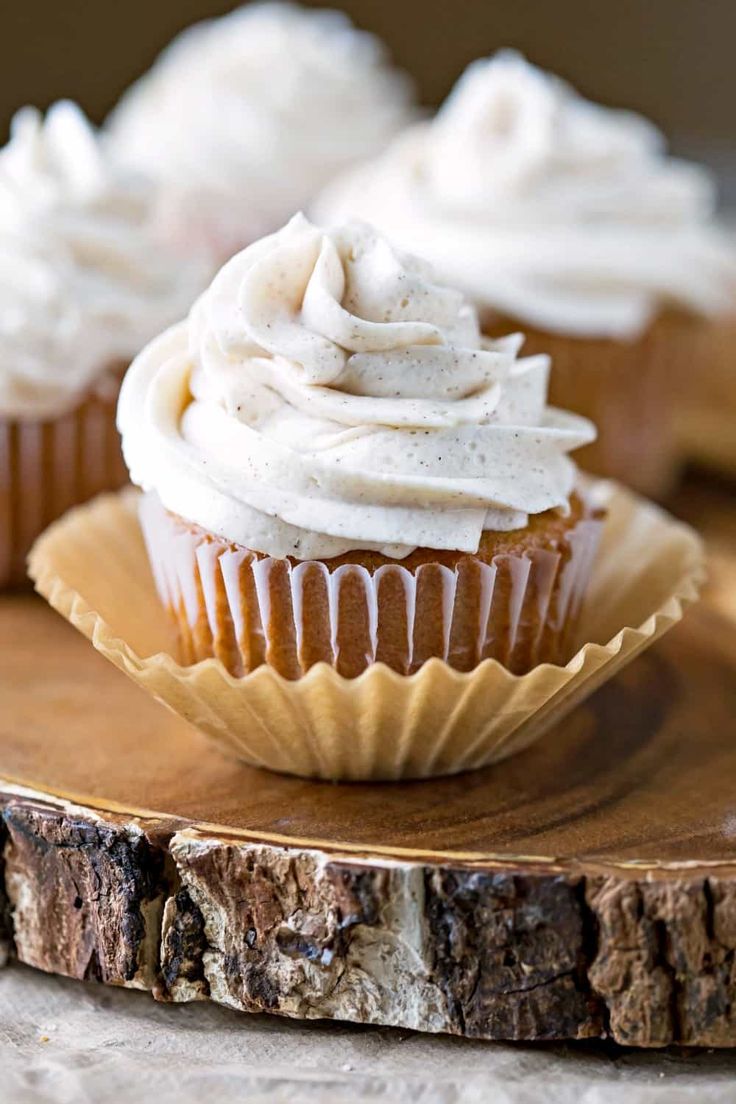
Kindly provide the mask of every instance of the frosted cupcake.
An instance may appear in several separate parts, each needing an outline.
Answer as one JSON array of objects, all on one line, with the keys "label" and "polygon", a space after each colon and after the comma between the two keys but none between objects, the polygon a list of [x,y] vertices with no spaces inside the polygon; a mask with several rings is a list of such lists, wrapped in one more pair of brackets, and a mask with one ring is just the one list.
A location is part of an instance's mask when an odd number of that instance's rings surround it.
[{"label": "frosted cupcake", "polygon": [[109,136],[117,155],[161,184],[163,210],[174,232],[189,241],[196,237],[215,249],[222,262],[252,240],[278,228],[336,173],[352,163],[378,153],[411,116],[410,80],[389,65],[383,45],[373,35],[357,30],[341,12],[305,9],[291,3],[250,4],[220,19],[199,23],[176,38],[151,69],[126,93],[108,123]]},{"label": "frosted cupcake", "polygon": [[648,493],[664,493],[674,473],[675,457],[668,409],[682,371],[705,351],[713,320],[729,310],[736,287],[736,254],[713,221],[714,188],[704,169],[667,157],[662,134],[640,116],[587,103],[562,81],[531,66],[516,53],[506,51],[471,65],[435,118],[407,130],[382,157],[335,182],[312,208],[317,219],[330,225],[354,216],[368,219],[401,247],[422,252],[446,281],[462,289],[479,307],[484,330],[495,333],[524,328],[530,352],[549,351],[554,361],[551,400],[587,414],[598,424],[599,442],[580,453],[585,467],[619,477]]},{"label": "frosted cupcake", "polygon": [[352,224],[327,233],[297,215],[283,230],[252,245],[229,261],[183,322],[152,342],[134,362],[124,381],[118,414],[131,481],[145,490],[140,517],[159,593],[178,624],[183,658],[188,663],[214,655],[236,676],[266,663],[293,680],[321,660],[351,678],[376,661],[409,675],[433,655],[464,671],[493,656],[515,672],[563,658],[588,579],[600,525],[577,488],[577,470],[567,453],[595,438],[589,421],[546,406],[548,357],[518,358],[521,336],[486,342],[480,335],[477,314],[460,293],[436,283],[424,263],[396,251],[367,225]]},{"label": "frosted cupcake", "polygon": [[68,507],[101,490],[121,485],[126,479],[115,424],[115,409],[121,375],[142,344],[185,311],[208,280],[208,269],[197,259],[185,261],[153,235],[151,195],[120,174],[101,150],[95,134],[76,106],[64,101],[51,108],[45,120],[33,108],[24,108],[13,119],[10,141],[0,153],[0,587],[19,583],[25,579],[25,556],[37,533]]}]

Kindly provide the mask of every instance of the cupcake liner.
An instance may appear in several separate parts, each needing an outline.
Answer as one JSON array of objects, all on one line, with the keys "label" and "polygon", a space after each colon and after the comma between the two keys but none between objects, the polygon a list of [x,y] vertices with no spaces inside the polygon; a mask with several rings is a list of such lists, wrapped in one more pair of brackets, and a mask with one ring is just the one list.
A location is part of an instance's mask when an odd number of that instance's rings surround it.
[{"label": "cupcake liner", "polygon": [[494,658],[518,674],[542,661],[559,662],[576,621],[602,529],[601,519],[582,519],[559,540],[519,555],[501,554],[488,563],[467,556],[453,568],[431,561],[412,571],[395,562],[371,570],[356,564],[331,565],[321,561],[290,562],[259,555],[207,534],[167,512],[156,495],[148,494],[141,499],[140,520],[160,597],[178,625],[182,659],[187,663],[215,655],[233,675],[241,676],[265,661],[287,678],[299,678],[317,662],[326,661],[346,677],[355,677],[373,662],[383,662],[401,674],[412,674],[434,655],[460,670],[470,670],[485,658]]},{"label": "cupcake liner", "polygon": [[0,589],[27,583],[26,557],[35,539],[54,520],[71,507],[105,490],[113,490],[128,482],[115,423],[117,383],[112,394],[90,395],[75,409],[55,419],[42,421],[24,421],[0,418]]},{"label": "cupcake liner", "polygon": [[38,591],[107,657],[133,680],[228,750],[250,763],[298,775],[328,779],[377,780],[431,777],[484,766],[523,748],[681,618],[684,605],[695,599],[704,574],[704,555],[700,538],[689,528],[615,484],[602,483],[591,488],[597,503],[607,508],[607,518],[578,627],[575,656],[564,666],[541,664],[523,676],[515,676],[494,659],[486,659],[470,672],[459,672],[434,657],[411,676],[401,676],[378,662],[355,679],[346,679],[325,663],[316,664],[300,679],[289,681],[265,663],[243,678],[234,678],[215,657],[186,667],[175,661],[176,636],[156,593],[137,516],[138,495],[130,490],[103,496],[58,521],[38,540],[28,563]]},{"label": "cupcake liner", "polygon": [[525,333],[524,354],[549,353],[552,363],[548,400],[555,406],[584,415],[593,421],[599,433],[596,441],[576,451],[576,460],[584,470],[617,480],[650,497],[662,500],[672,489],[678,478],[681,454],[674,423],[674,409],[681,383],[688,373],[697,377],[699,369],[693,368],[703,362],[713,324],[708,321],[672,314],[659,317],[640,338],[632,341],[575,337],[532,330],[517,320],[489,315],[483,319],[484,331],[493,336],[518,331]]},{"label": "cupcake liner", "polygon": [[732,314],[713,321],[709,327],[707,346],[695,372],[691,368],[683,373],[678,387],[675,414],[675,426],[680,450],[686,459],[730,477],[736,476],[736,316]]}]

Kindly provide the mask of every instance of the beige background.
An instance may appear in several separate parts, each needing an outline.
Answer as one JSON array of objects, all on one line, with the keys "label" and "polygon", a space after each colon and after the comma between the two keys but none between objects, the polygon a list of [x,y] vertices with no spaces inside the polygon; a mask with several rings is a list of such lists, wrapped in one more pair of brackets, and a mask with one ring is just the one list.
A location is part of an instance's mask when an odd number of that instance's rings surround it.
[{"label": "beige background", "polygon": [[627,1051],[596,1043],[539,1046],[490,1044],[455,1038],[315,1021],[303,1023],[261,1015],[247,1015],[207,1004],[157,1005],[148,994],[59,979],[15,965],[0,973],[0,1059],[2,1104],[140,1104],[145,1100],[158,1104],[479,1104],[733,1104],[736,1058],[732,1051]]},{"label": "beige background", "polygon": [[[424,102],[438,102],[469,59],[504,45],[518,46],[534,60],[570,78],[589,96],[642,110],[667,130],[677,150],[704,156],[727,175],[736,129],[736,0],[344,0],[340,5],[362,26],[377,32],[389,43],[397,60],[416,76]],[[235,5],[214,0],[8,0],[0,1],[0,134],[4,135],[12,110],[28,101],[43,106],[63,95],[78,99],[94,118],[101,119],[126,85],[144,69],[176,31],[194,20],[229,10]]]}]

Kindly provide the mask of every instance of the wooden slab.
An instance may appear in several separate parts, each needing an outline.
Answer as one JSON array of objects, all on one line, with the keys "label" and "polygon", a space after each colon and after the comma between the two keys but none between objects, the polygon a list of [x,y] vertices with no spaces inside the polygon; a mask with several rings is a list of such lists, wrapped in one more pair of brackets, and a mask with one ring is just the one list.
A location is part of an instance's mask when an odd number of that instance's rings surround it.
[{"label": "wooden slab", "polygon": [[501,1039],[577,1038],[608,1035],[631,1045],[736,1045],[736,624],[707,606],[690,613],[683,624],[528,752],[483,772],[432,782],[391,785],[332,785],[259,772],[226,758],[183,722],[141,693],[37,598],[0,598],[0,799],[6,836],[4,881],[15,951],[23,961],[52,972],[145,988],[166,1001],[208,998],[239,1008],[302,1017],[328,1017]]}]

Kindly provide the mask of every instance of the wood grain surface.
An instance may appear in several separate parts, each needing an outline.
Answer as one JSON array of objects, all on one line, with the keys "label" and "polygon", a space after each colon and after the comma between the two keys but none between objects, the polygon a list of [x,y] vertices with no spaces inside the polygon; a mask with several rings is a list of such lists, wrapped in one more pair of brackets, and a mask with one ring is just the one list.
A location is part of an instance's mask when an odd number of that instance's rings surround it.
[{"label": "wood grain surface", "polygon": [[[730,501],[717,495],[700,520],[721,558],[704,602],[676,629],[527,752],[485,771],[432,782],[380,785],[317,783],[261,772],[231,760],[126,680],[37,598],[0,598],[0,802],[3,806],[5,908],[9,943],[21,960],[48,971],[147,989],[163,1000],[212,999],[246,1011],[265,1010],[299,1018],[327,1017],[500,1039],[612,1037],[620,1042],[648,1047],[677,1042],[715,1046],[736,1045],[736,625],[722,601],[736,575],[728,532]],[[679,512],[691,518],[704,497],[679,499]]]},{"label": "wood grain surface", "polygon": [[736,776],[736,627],[713,611],[698,608],[677,629],[527,752],[486,770],[433,781],[385,785],[320,783],[261,771],[230,758],[127,681],[38,598],[0,598],[0,644],[3,711],[0,726],[4,779],[99,809],[217,825],[236,835],[369,853],[451,856],[474,861],[530,855],[572,862],[735,862],[736,798],[733,783]]}]

